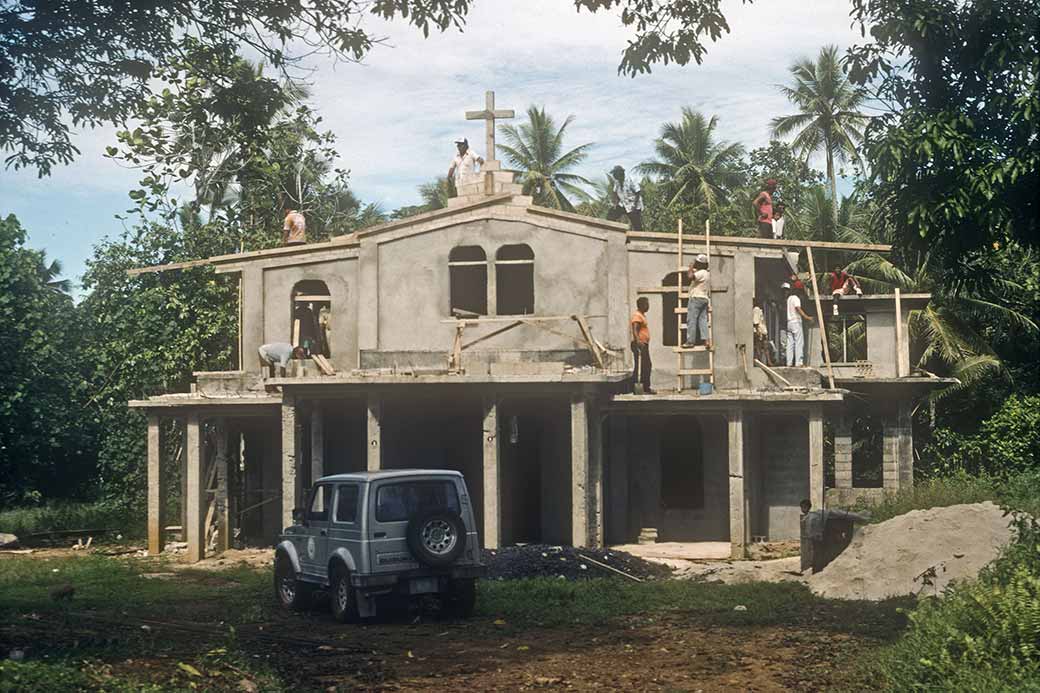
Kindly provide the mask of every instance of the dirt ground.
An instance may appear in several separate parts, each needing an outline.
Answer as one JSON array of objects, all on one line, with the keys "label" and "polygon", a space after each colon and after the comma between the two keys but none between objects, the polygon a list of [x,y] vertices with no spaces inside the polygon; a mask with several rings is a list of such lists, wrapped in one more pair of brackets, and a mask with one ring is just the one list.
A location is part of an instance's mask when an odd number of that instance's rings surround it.
[{"label": "dirt ground", "polygon": [[[340,625],[321,607],[299,614],[272,608],[263,620],[236,627],[236,648],[276,671],[288,689],[324,691],[506,691],[529,690],[742,691],[806,691],[847,689],[845,675],[859,653],[880,644],[864,627],[852,628],[844,611],[823,602],[795,622],[778,626],[719,626],[700,614],[677,611],[652,612],[621,618],[607,626],[578,624],[550,627],[530,623],[514,624],[490,615],[459,622],[442,621],[431,614],[397,613],[367,625]],[[71,610],[63,615],[23,615],[0,628],[0,646],[29,642],[31,648],[60,648],[92,642],[132,641],[146,634],[163,640],[162,652],[136,653],[125,661],[107,661],[114,672],[155,673],[154,681],[166,680],[170,671],[226,637],[227,626],[219,621],[214,604],[203,601],[180,606],[166,617],[146,619],[131,614]],[[186,572],[170,562],[152,572],[156,578],[206,582],[207,569],[222,569],[243,560],[251,564],[263,562],[259,551],[213,559]],[[149,574],[150,559],[136,559]],[[46,550],[47,557],[60,557],[60,551]]]}]

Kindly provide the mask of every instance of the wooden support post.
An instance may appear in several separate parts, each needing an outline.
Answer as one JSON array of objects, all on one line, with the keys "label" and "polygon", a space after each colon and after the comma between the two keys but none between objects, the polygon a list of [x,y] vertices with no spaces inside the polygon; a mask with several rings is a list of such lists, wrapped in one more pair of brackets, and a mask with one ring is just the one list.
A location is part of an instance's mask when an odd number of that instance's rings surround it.
[{"label": "wooden support post", "polygon": [[896,357],[895,364],[897,377],[903,377],[909,375],[908,368],[904,369],[904,345],[903,324],[901,302],[901,293],[899,288],[894,288],[895,304],[895,317]]},{"label": "wooden support post", "polygon": [[831,389],[835,389],[835,384],[833,370],[829,350],[829,346],[824,317],[819,296],[818,282],[816,276],[813,256],[812,247],[807,247],[807,255],[814,296],[814,300],[821,337],[824,356],[828,374],[829,386]]},{"label": "wooden support post", "polygon": [[382,468],[381,445],[382,400],[380,395],[369,393],[367,403],[367,471],[377,471]]},{"label": "wooden support post", "polygon": [[148,554],[157,555],[163,550],[164,544],[165,511],[166,496],[163,480],[161,440],[160,429],[161,420],[157,414],[149,412],[147,419],[147,442],[148,452],[147,465],[148,487]]},{"label": "wooden support post", "polygon": [[311,409],[310,426],[310,468],[311,484],[315,483],[325,475],[324,449],[325,445],[324,418],[324,410],[320,400],[315,400]]},{"label": "wooden support post", "polygon": [[297,456],[298,440],[297,408],[295,398],[290,395],[283,395],[283,401],[281,407],[281,443],[282,474],[281,525],[280,530],[293,525],[292,510],[297,507],[298,469],[298,460]]},{"label": "wooden support post", "polygon": [[187,542],[187,526],[188,510],[187,506],[188,488],[188,474],[187,476],[188,461],[187,416],[178,426],[181,442],[181,454],[179,460],[180,504],[180,513],[181,541]]},{"label": "wooden support post", "polygon": [[500,428],[498,412],[498,403],[494,395],[484,398],[482,431],[483,445],[483,528],[484,548],[495,549],[500,547],[502,542],[501,523],[501,467]]},{"label": "wooden support post", "polygon": [[184,505],[186,510],[186,521],[184,528],[187,545],[187,557],[189,562],[199,562],[205,555],[205,531],[203,513],[205,494],[204,482],[202,476],[203,449],[204,443],[199,415],[193,412],[187,415],[186,428],[186,496]]},{"label": "wooden support post", "polygon": [[576,547],[589,545],[589,525],[588,521],[589,489],[588,430],[587,404],[583,393],[572,396],[570,407],[571,417],[571,493],[572,545]]},{"label": "wooden support post", "polygon": [[735,408],[729,411],[727,416],[728,438],[729,482],[729,508],[731,555],[732,559],[744,559],[747,554],[747,523],[745,473],[743,419],[743,409]]},{"label": "wooden support post", "polygon": [[215,497],[216,551],[222,553],[230,548],[231,538],[231,524],[229,504],[229,468],[228,431],[225,421],[221,420],[217,425],[216,434],[216,447],[214,459],[216,488]]},{"label": "wooden support post", "polygon": [[824,459],[823,454],[824,440],[822,408],[818,405],[810,408],[808,419],[809,465],[810,500],[814,510],[822,510],[824,506]]}]

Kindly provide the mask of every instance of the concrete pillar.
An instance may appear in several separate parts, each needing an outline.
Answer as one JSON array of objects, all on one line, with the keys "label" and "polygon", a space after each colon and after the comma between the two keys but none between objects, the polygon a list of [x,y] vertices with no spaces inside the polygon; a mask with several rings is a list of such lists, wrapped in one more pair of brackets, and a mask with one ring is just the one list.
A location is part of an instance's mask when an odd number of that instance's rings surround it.
[{"label": "concrete pillar", "polygon": [[836,488],[853,488],[852,463],[852,443],[851,426],[846,416],[840,416],[834,422],[834,449],[835,483]]},{"label": "concrete pillar", "polygon": [[378,395],[369,394],[367,404],[367,471],[377,471],[382,468],[381,449],[381,434],[382,400]]},{"label": "concrete pillar", "polygon": [[747,536],[747,524],[744,451],[743,409],[736,408],[729,411],[727,416],[728,432],[729,503],[731,557],[735,559],[746,558]]},{"label": "concrete pillar", "polygon": [[324,430],[324,411],[320,400],[313,402],[310,420],[310,429],[311,455],[310,460],[312,484],[325,475],[324,450],[325,439]]},{"label": "concrete pillar", "polygon": [[184,529],[185,539],[187,543],[187,556],[189,562],[196,562],[205,557],[205,530],[203,513],[205,504],[205,485],[202,466],[204,457],[203,450],[204,443],[199,415],[195,412],[187,416],[186,427],[186,494],[185,498],[186,522]]},{"label": "concrete pillar", "polygon": [[900,402],[895,413],[886,415],[882,418],[883,438],[883,485],[885,489],[895,490],[913,485],[913,459],[912,426],[909,402]]},{"label": "concrete pillar", "polygon": [[620,415],[613,415],[608,418],[609,444],[609,455],[607,469],[607,488],[609,492],[609,510],[606,514],[607,530],[607,541],[614,544],[628,543],[630,535],[628,518],[629,498],[629,480],[627,438],[627,417]]},{"label": "concrete pillar", "polygon": [[216,437],[216,448],[214,457],[216,488],[214,508],[215,512],[216,534],[216,552],[221,553],[230,549],[231,525],[228,486],[229,469],[228,430],[224,420],[220,420],[217,424]]},{"label": "concrete pillar", "polygon": [[160,417],[153,413],[149,413],[147,419],[147,446],[148,450],[147,465],[148,489],[147,503],[148,507],[148,554],[157,555],[163,550],[165,517],[164,507],[166,494],[163,482],[161,459]]},{"label": "concrete pillar", "polygon": [[589,479],[590,489],[588,494],[590,503],[589,516],[591,546],[602,547],[604,543],[604,501],[603,426],[602,415],[598,406],[592,406],[588,414],[589,440]]},{"label": "concrete pillar", "polygon": [[298,446],[298,434],[297,411],[295,398],[290,395],[284,395],[281,409],[282,502],[281,530],[293,524],[292,513],[293,509],[298,506],[297,488],[298,462],[297,452]]},{"label": "concrete pillar", "polygon": [[498,403],[495,397],[488,397],[484,399],[482,431],[483,447],[483,543],[485,548],[496,549],[500,547],[502,542],[501,523],[501,457],[498,412]]},{"label": "concrete pillar", "polygon": [[897,456],[900,488],[911,488],[914,480],[913,473],[914,462],[913,451],[913,433],[911,409],[910,402],[902,401],[899,404],[897,438]]},{"label": "concrete pillar", "polygon": [[823,419],[822,408],[818,405],[810,408],[808,419],[809,447],[809,466],[810,500],[814,509],[824,509],[824,470],[823,447],[824,440],[823,429]]},{"label": "concrete pillar", "polygon": [[588,546],[590,537],[589,528],[589,467],[588,444],[588,421],[586,400],[583,395],[574,395],[571,400],[570,410],[571,414],[571,510],[572,546]]},{"label": "concrete pillar", "polygon": [[181,541],[187,541],[187,523],[188,511],[187,506],[188,488],[187,484],[188,480],[187,472],[188,468],[188,449],[187,426],[187,417],[177,424],[180,437],[179,468],[180,496],[180,513]]}]

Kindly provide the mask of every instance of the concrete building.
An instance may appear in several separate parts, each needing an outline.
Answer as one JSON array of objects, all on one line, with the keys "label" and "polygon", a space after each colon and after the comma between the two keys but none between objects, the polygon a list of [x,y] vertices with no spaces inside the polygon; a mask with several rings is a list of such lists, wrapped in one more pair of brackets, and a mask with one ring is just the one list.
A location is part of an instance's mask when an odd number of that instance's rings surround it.
[{"label": "concrete building", "polygon": [[[738,557],[750,541],[797,539],[800,500],[848,500],[853,489],[854,411],[870,411],[878,423],[884,459],[878,493],[912,483],[913,452],[910,413],[915,400],[946,381],[910,374],[907,317],[929,301],[926,295],[845,297],[834,319],[829,298],[820,301],[830,329],[853,322],[867,353],[826,364],[815,329],[807,332],[809,368],[762,368],[753,360],[752,303],[761,300],[775,341],[781,282],[788,276],[783,251],[888,251],[888,247],[711,237],[714,390],[698,395],[698,377],[680,373],[707,367],[707,351],[677,352],[684,299],[677,285],[677,234],[629,232],[625,225],[539,207],[491,160],[481,182],[466,187],[449,207],[318,243],[209,258],[205,263],[240,280],[240,362],[237,371],[197,373],[193,390],[129,403],[148,412],[149,550],[161,551],[169,497],[182,498],[180,524],[192,561],[233,541],[271,542],[301,504],[310,481],[324,474],[379,468],[444,467],[464,472],[487,548],[523,541],[586,545],[632,542],[640,535],[675,541],[729,541]],[[632,394],[629,318],[640,295],[650,299],[654,394]],[[288,373],[262,376],[257,350],[262,343],[308,340],[326,354],[336,374],[324,374],[312,360],[294,362]],[[686,257],[708,250],[703,235],[683,236]],[[825,454],[833,454],[833,490],[825,489]],[[179,494],[164,487],[172,476],[181,479]],[[179,445],[164,445],[163,435],[180,436]],[[175,458],[162,453],[175,447],[183,452]]]}]

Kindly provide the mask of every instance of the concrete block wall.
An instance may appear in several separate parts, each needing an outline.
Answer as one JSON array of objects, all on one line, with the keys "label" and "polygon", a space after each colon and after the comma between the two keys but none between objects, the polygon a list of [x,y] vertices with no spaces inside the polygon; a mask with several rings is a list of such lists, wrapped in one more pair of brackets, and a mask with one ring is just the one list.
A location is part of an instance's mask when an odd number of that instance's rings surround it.
[{"label": "concrete block wall", "polygon": [[833,422],[834,440],[833,446],[834,458],[835,486],[839,488],[853,488],[852,441],[851,427],[847,419],[840,417]]},{"label": "concrete block wall", "polygon": [[887,415],[882,419],[883,435],[883,487],[892,490],[913,486],[913,441],[912,422],[909,403],[900,401],[896,413]]},{"label": "concrete block wall", "polygon": [[764,516],[760,527],[753,528],[752,534],[767,536],[769,540],[797,540],[800,535],[800,501],[809,497],[809,439],[807,422],[805,416],[789,415],[762,415],[760,419],[761,445],[764,482]]}]

